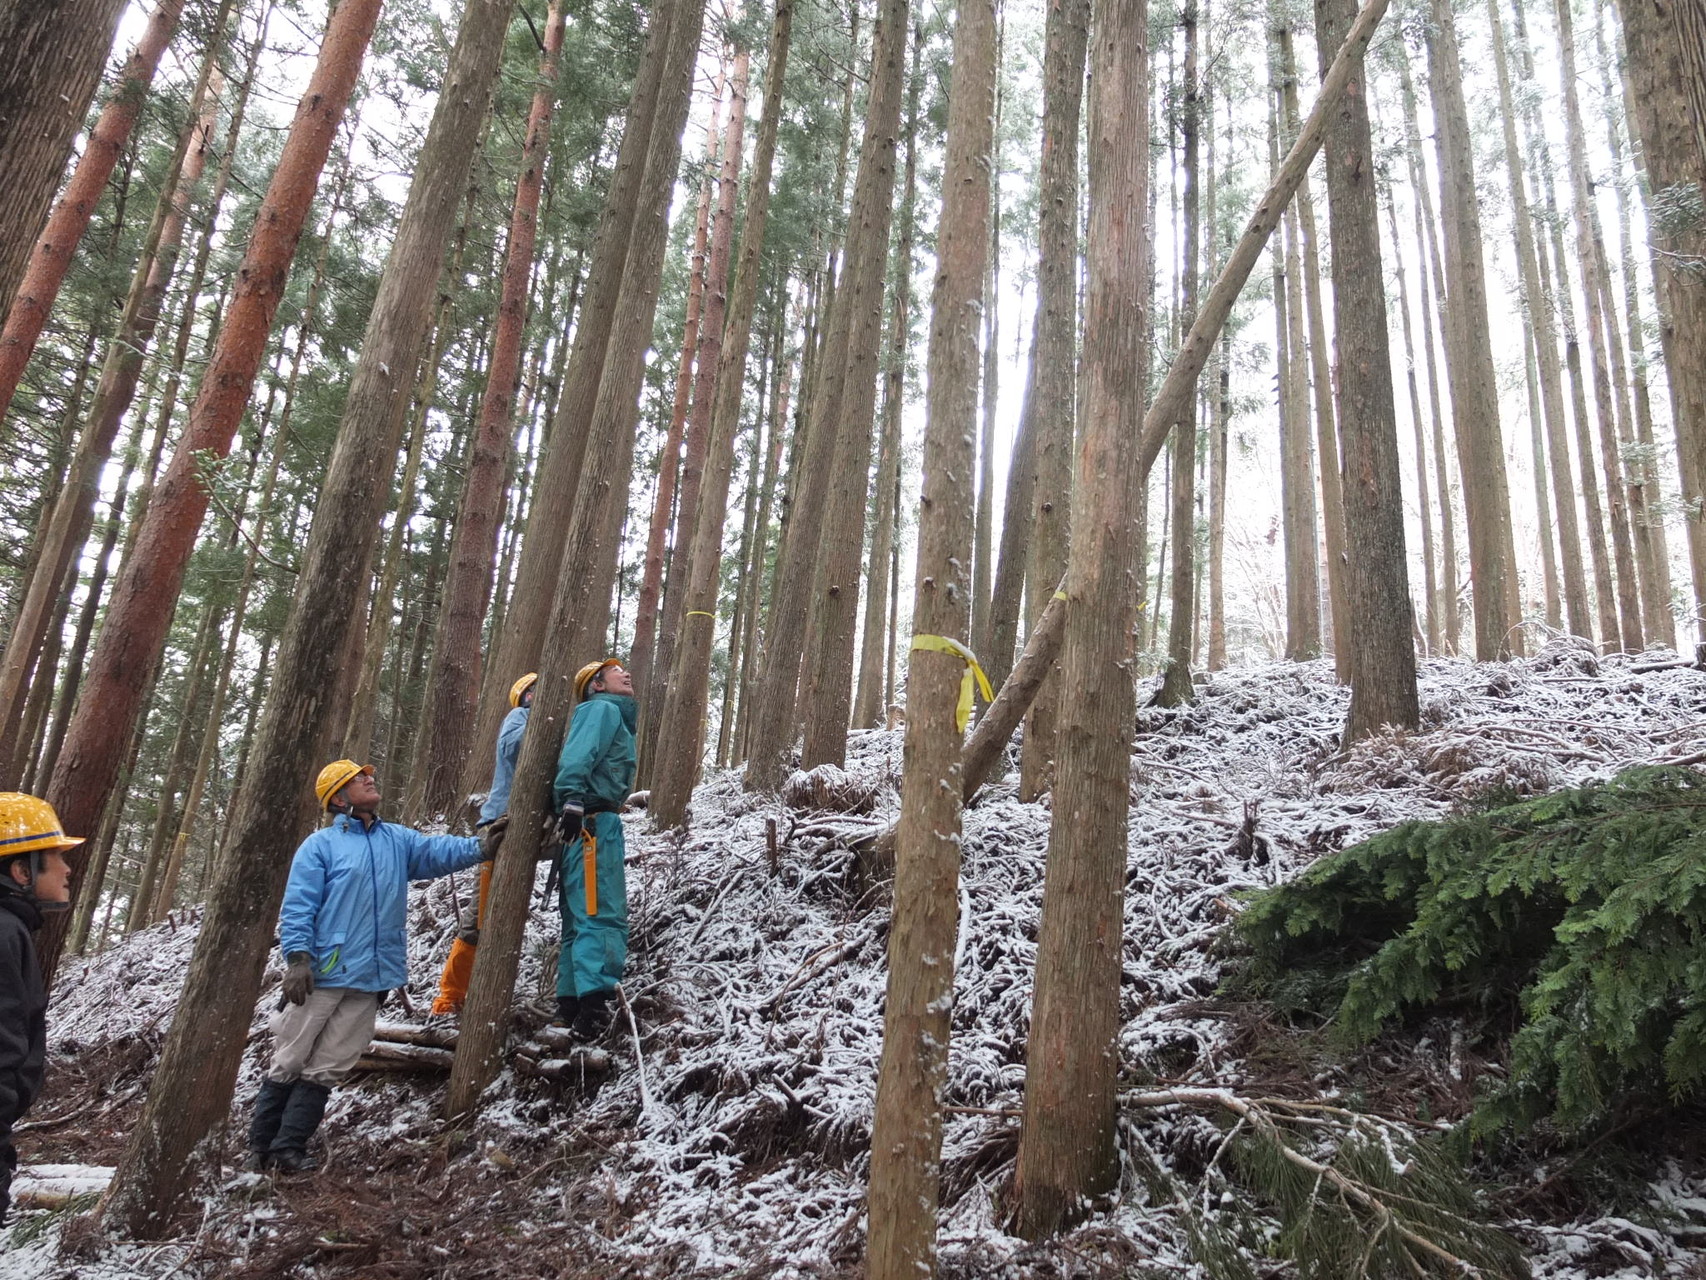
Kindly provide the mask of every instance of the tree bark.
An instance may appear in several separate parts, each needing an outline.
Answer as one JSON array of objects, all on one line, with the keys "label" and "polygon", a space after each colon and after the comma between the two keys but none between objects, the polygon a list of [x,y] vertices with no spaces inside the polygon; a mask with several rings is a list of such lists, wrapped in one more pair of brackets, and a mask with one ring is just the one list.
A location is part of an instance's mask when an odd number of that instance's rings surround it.
[{"label": "tree bark", "polygon": [[[1014,550],[1029,543],[1023,576],[1029,617],[1033,627],[1066,570],[1068,552],[1076,391],[1079,221],[1078,145],[1091,7],[1088,0],[1066,0],[1048,7],[1045,28],[1043,148],[1039,179],[1037,312],[1034,323],[1030,377],[1023,414],[1035,473],[1028,511],[1016,512],[1010,499],[1006,519],[1015,523]],[[1060,682],[1045,680],[1031,711],[1021,749],[1020,797],[1032,800],[1046,790],[1053,773]],[[992,615],[1002,674],[1011,650],[1004,603]],[[1003,530],[1003,570],[1007,564],[1007,533]]]},{"label": "tree bark", "polygon": [[71,561],[87,539],[99,484],[123,418],[130,407],[176,263],[193,190],[200,179],[213,126],[212,105],[204,96],[216,58],[217,42],[206,58],[191,103],[191,121],[165,174],[163,187],[134,272],[117,331],[108,348],[87,421],[78,436],[77,450],[38,548],[38,560],[0,663],[0,758],[15,728],[25,686],[42,643],[45,620]]},{"label": "tree bark", "polygon": [[[141,697],[149,670],[157,659],[208,498],[200,472],[207,454],[224,457],[240,422],[309,206],[377,18],[379,0],[345,0],[330,20],[317,64],[279,159],[239,273],[235,296],[208,365],[177,454],[140,520],[134,551],[115,584],[109,610],[48,796],[69,831],[93,828],[103,812],[135,720],[143,712]],[[51,979],[64,939],[62,917],[45,925],[39,941],[43,972]],[[117,1219],[137,1229],[153,1212],[151,1206]],[[81,874],[82,858],[72,857],[74,882]]]},{"label": "tree bark", "polygon": [[[832,364],[840,352],[840,395],[826,403],[834,447],[810,594],[811,628],[817,644],[805,653],[800,680],[804,694],[803,767],[844,763],[853,689],[853,661],[883,323],[883,299],[893,211],[896,147],[904,98],[909,6],[907,0],[882,0],[874,27],[865,130],[855,178],[849,239],[837,305],[845,319],[845,343],[829,352]],[[809,564],[814,548],[809,544],[801,549]]]},{"label": "tree bark", "polygon": [[[113,94],[90,132],[87,145],[60,200],[33,249],[0,331],[0,418],[4,417],[55,300],[76,250],[147,99],[147,91],[160,60],[177,27],[185,0],[159,0],[137,45],[126,64]],[[225,0],[215,20],[215,32],[222,30],[231,0]],[[199,101],[192,103],[191,118],[199,111]]]},{"label": "tree bark", "polygon": [[469,1112],[500,1068],[549,787],[573,702],[572,675],[604,637],[616,548],[610,513],[621,515],[636,428],[640,365],[651,330],[660,280],[669,194],[679,165],[681,135],[691,98],[693,69],[705,10],[700,0],[686,0],[669,18],[658,82],[656,120],[636,197],[637,218],[623,289],[609,337],[610,354],[587,449],[593,465],[583,473],[547,626],[555,641],[541,656],[529,723],[517,763],[504,856],[495,863],[482,938],[473,969],[445,1106],[450,1117]]},{"label": "tree bark", "polygon": [[[1357,547],[1347,572],[1352,692],[1344,738],[1347,743],[1387,727],[1413,728],[1419,721],[1412,611],[1408,587],[1400,467],[1378,225],[1378,209],[1365,77],[1358,73],[1340,100],[1325,143],[1335,320],[1339,357],[1338,401],[1347,546]],[[1320,62],[1325,64],[1356,16],[1355,0],[1316,0],[1316,33]]]},{"label": "tree bark", "polygon": [[1447,371],[1450,383],[1468,528],[1477,660],[1496,661],[1521,653],[1520,606],[1489,326],[1478,201],[1475,194],[1473,160],[1451,0],[1433,0],[1427,43],[1440,175],[1446,292]]},{"label": "tree bark", "polygon": [[[662,599],[665,564],[670,550],[667,546],[675,512],[678,479],[684,469],[681,452],[695,380],[694,370],[706,290],[706,261],[709,248],[711,209],[715,201],[711,168],[719,149],[725,62],[719,70],[710,121],[706,131],[703,179],[698,192],[681,351],[670,423],[659,460],[658,477],[637,604],[629,669],[637,687],[650,687],[658,641],[658,615]],[[652,754],[655,724],[642,727],[639,748],[642,757]],[[641,711],[654,711],[650,704]]]},{"label": "tree bark", "polygon": [[7,197],[0,205],[0,313],[9,313],[39,233],[42,229],[73,148],[74,137],[82,129],[126,0],[3,0],[0,9],[0,185]]},{"label": "tree bark", "polygon": [[[1082,1214],[1086,1198],[1107,1189],[1118,1175],[1114,1128],[1126,838],[1135,691],[1130,668],[1137,615],[1134,573],[1139,492],[1145,482],[1142,359],[1143,314],[1153,254],[1145,223],[1149,90],[1146,0],[1098,0],[1093,7],[1090,74],[1088,291],[1086,305],[1086,424],[1077,477],[1062,662],[1063,705],[1059,735],[1059,776],[1055,787],[1021,1130],[1013,1196],[1013,1229],[1031,1239],[1054,1233]],[[1177,403],[1167,407],[1166,428],[1179,421]]]},{"label": "tree bark", "polygon": [[[443,260],[498,72],[511,8],[509,0],[471,0],[467,8],[369,319],[306,548],[268,702],[254,746],[250,776],[229,822],[232,854],[216,870],[183,994],[141,1115],[127,1142],[104,1211],[104,1222],[131,1235],[156,1235],[169,1229],[172,1211],[192,1184],[184,1169],[196,1145],[227,1115],[292,850],[309,822],[308,778],[333,729],[334,683],[325,674],[326,654],[343,655],[357,623],[347,607],[326,607],[347,600],[350,581],[365,583],[387,486],[374,481],[392,468]],[[359,0],[342,0],[331,27],[363,8]],[[233,322],[221,339],[246,332]]]},{"label": "tree bark", "polygon": [[955,711],[969,661],[919,645],[969,638],[971,560],[975,506],[973,483],[978,402],[978,332],[984,305],[991,197],[994,101],[996,90],[996,24],[993,0],[961,0],[957,9],[936,278],[932,296],[927,413],[901,810],[883,1042],[872,1131],[867,1275],[873,1280],[912,1280],[935,1273],[943,1092],[946,1087],[954,986],[960,852],[962,726]]},{"label": "tree bark", "polygon": [[889,606],[889,564],[896,550],[895,528],[901,445],[901,421],[904,407],[911,320],[913,248],[916,217],[916,138],[919,108],[922,31],[915,27],[905,132],[906,148],[899,231],[890,283],[891,311],[887,354],[884,361],[882,415],[870,549],[866,569],[866,592],[858,682],[853,715],[855,728],[881,728],[886,719],[885,663],[889,630],[893,621]]},{"label": "tree bark", "polygon": [[[743,146],[750,58],[744,49],[736,56],[731,83],[733,96],[719,182],[719,195],[713,221],[705,313],[698,340],[693,401],[682,468],[681,500],[673,538],[676,548],[690,548],[704,502],[714,498],[720,509],[711,519],[717,524],[718,546],[713,558],[721,568],[721,539],[734,463],[733,447],[739,424],[739,408],[735,406],[726,449],[710,458],[713,419],[728,312],[728,285]],[[658,638],[656,671],[671,673],[676,644],[686,625],[687,554],[672,557],[663,606],[663,628]],[[663,700],[655,689],[650,705],[641,709],[641,722],[654,738]],[[642,735],[640,785],[647,779],[654,744]],[[709,602],[696,607],[715,613],[717,600],[714,591]],[[746,317],[745,334],[750,335],[751,316]]]},{"label": "tree bark", "polygon": [[[1194,648],[1197,562],[1196,537],[1197,395],[1187,399],[1173,435],[1172,470],[1171,535],[1175,550],[1170,582],[1168,659],[1155,703],[1161,706],[1180,706],[1195,700],[1191,669]],[[1184,222],[1178,322],[1181,332],[1188,331],[1196,316],[1198,284],[1197,267],[1200,250],[1200,202],[1198,192],[1200,153],[1197,14],[1193,0],[1187,0],[1179,11],[1179,22],[1184,31],[1184,60],[1180,124],[1184,150],[1182,200]]]},{"label": "tree bark", "polygon": [[564,19],[560,0],[552,0],[547,14],[536,90],[528,114],[508,237],[501,292],[477,426],[465,475],[434,644],[424,719],[428,740],[425,768],[409,779],[411,798],[419,790],[419,800],[404,807],[426,822],[452,811],[472,731],[480,685],[482,635],[490,598],[521,358],[530,278],[534,267],[539,202],[548,148]]},{"label": "tree bark", "polygon": [[[1594,635],[1582,554],[1557,341],[1551,302],[1542,285],[1525,178],[1517,136],[1517,117],[1512,102],[1509,69],[1497,0],[1487,0],[1501,108],[1501,121],[1523,293],[1523,302],[1532,330],[1556,513],[1564,607],[1571,632],[1592,641]],[[1543,528],[1543,537],[1550,538],[1550,531]]]},{"label": "tree bark", "polygon": [[1698,266],[1706,256],[1706,223],[1685,211],[1706,201],[1706,57],[1698,49],[1706,34],[1706,7],[1701,0],[1620,0],[1631,93],[1626,104],[1654,201],[1649,237],[1660,307],[1660,337],[1668,376],[1688,537],[1697,637],[1706,640],[1706,424],[1706,285]]},{"label": "tree bark", "polygon": [[[666,687],[651,694],[663,703],[658,719],[658,755],[653,777],[651,810],[654,823],[661,829],[684,823],[700,761],[697,745],[708,702],[710,667],[727,500],[758,289],[793,20],[793,0],[777,0],[762,94],[763,118],[760,125],[746,213],[724,333],[716,354],[716,379],[706,471],[709,484],[701,496],[682,575],[683,620]],[[778,447],[785,416],[771,422],[772,452]],[[786,404],[787,372],[778,369],[778,399]],[[756,527],[768,529],[768,501]],[[754,565],[753,577],[761,577],[762,551]],[[756,591],[750,608],[757,611]]]},{"label": "tree bark", "polygon": [[[1273,291],[1275,308],[1277,405],[1280,436],[1281,484],[1281,521],[1285,568],[1286,631],[1285,656],[1290,661],[1311,661],[1322,653],[1319,576],[1321,563],[1315,495],[1314,460],[1304,385],[1306,381],[1301,269],[1297,245],[1295,201],[1284,215],[1284,224],[1273,250]],[[1272,27],[1273,57],[1269,127],[1271,169],[1279,168],[1279,117],[1283,100],[1283,63],[1278,51],[1284,24],[1282,19]]]},{"label": "tree bark", "polygon": [[[638,216],[641,182],[657,112],[670,28],[677,8],[694,0],[661,0],[650,9],[650,26],[631,95],[626,124],[604,202],[561,392],[537,475],[509,609],[495,647],[494,669],[504,674],[534,671],[539,665],[570,520],[573,514],[594,411],[610,345],[614,312],[629,268],[630,244]],[[494,680],[482,699],[462,789],[470,793],[486,784],[499,727],[508,709],[505,681]]]}]

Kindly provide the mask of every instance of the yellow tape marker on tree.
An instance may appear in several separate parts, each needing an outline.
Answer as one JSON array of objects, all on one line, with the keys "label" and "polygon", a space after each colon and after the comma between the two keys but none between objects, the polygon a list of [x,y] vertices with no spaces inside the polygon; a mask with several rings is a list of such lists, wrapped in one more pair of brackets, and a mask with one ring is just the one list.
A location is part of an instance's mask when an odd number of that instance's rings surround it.
[{"label": "yellow tape marker on tree", "polygon": [[920,634],[913,636],[910,646],[911,651],[928,651],[944,653],[960,658],[966,665],[956,712],[956,728],[963,733],[968,722],[974,705],[974,686],[982,695],[986,703],[994,700],[994,694],[990,684],[974,653],[961,642],[940,635]]},{"label": "yellow tape marker on tree", "polygon": [[692,610],[687,611],[686,616],[690,617],[695,616],[704,616],[714,618],[715,614],[708,611]]}]

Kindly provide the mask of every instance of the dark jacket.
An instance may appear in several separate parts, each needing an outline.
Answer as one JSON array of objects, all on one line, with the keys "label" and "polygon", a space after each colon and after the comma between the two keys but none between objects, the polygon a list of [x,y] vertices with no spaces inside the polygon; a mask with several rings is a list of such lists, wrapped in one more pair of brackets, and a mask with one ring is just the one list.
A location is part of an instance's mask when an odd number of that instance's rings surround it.
[{"label": "dark jacket", "polygon": [[11,1139],[12,1128],[28,1110],[41,1089],[46,1052],[46,994],[32,936],[42,921],[36,904],[0,882],[0,1218],[4,1217],[9,1198],[8,1190],[16,1159]]}]

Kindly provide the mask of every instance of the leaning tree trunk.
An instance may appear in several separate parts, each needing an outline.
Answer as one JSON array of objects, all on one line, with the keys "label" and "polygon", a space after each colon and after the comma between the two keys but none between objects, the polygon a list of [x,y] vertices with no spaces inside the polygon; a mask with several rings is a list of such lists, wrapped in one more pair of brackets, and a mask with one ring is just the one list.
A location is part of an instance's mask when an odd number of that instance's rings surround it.
[{"label": "leaning tree trunk", "polygon": [[[1352,692],[1344,738],[1348,742],[1388,727],[1414,728],[1419,720],[1413,614],[1407,580],[1401,477],[1378,224],[1378,205],[1365,76],[1358,74],[1340,101],[1325,142],[1335,322],[1339,357],[1338,400],[1347,545],[1358,549],[1347,566]],[[1356,15],[1355,0],[1316,0],[1316,36],[1321,64],[1341,44]],[[1497,455],[1501,484],[1504,459]],[[1492,443],[1497,450],[1495,416]]]},{"label": "leaning tree trunk", "polygon": [[[572,675],[596,641],[601,643],[615,559],[615,535],[609,531],[611,509],[621,512],[612,490],[625,491],[637,420],[640,362],[650,335],[660,279],[669,193],[676,174],[704,13],[702,0],[685,0],[669,19],[658,82],[656,123],[636,196],[639,213],[621,301],[609,333],[612,358],[600,396],[587,457],[592,461],[576,497],[574,519],[547,621],[551,636],[561,638],[545,650],[539,663],[528,733],[524,735],[511,794],[510,835],[493,871],[486,918],[461,1020],[461,1032],[444,1105],[451,1117],[470,1111],[500,1069],[549,787],[573,702]],[[595,610],[590,597],[596,592],[606,603]]]},{"label": "leaning tree trunk", "polygon": [[[1059,754],[1045,883],[1022,1123],[1013,1194],[1014,1230],[1031,1240],[1055,1232],[1082,1214],[1086,1199],[1113,1185],[1118,1169],[1114,1123],[1125,866],[1135,691],[1130,668],[1137,615],[1134,575],[1140,496],[1148,472],[1142,456],[1144,307],[1153,257],[1147,226],[1149,76],[1146,55],[1147,0],[1095,0],[1092,19],[1085,373],[1086,422],[1077,475],[1061,671],[1063,694]],[[1176,403],[1165,427],[1176,429]]]},{"label": "leaning tree trunk", "polygon": [[463,791],[479,790],[487,782],[499,727],[508,708],[503,692],[514,678],[537,667],[544,646],[553,593],[576,498],[591,422],[609,347],[613,317],[626,274],[643,173],[656,114],[669,34],[677,6],[693,0],[661,0],[649,9],[650,27],[630,98],[627,120],[606,194],[558,404],[539,467],[509,607],[496,640],[469,753]]},{"label": "leaning tree trunk", "polygon": [[[32,252],[0,333],[0,418],[4,418],[78,246],[146,102],[148,86],[178,24],[185,0],[159,0],[143,35],[129,59],[111,97],[89,135],[88,142],[72,176]],[[225,0],[215,20],[211,47],[215,48],[232,0]],[[200,104],[192,105],[192,120]]]},{"label": "leaning tree trunk", "polygon": [[429,704],[423,711],[428,742],[425,768],[408,781],[412,794],[419,787],[420,803],[407,806],[410,812],[430,819],[451,811],[478,704],[483,630],[490,597],[517,384],[519,376],[530,278],[534,263],[538,213],[564,25],[560,0],[552,0],[548,11],[536,91],[528,115],[508,237],[502,287],[479,418],[465,474],[428,680]]},{"label": "leaning tree trunk", "polygon": [[[1629,71],[1628,111],[1657,208],[1697,209],[1706,198],[1706,56],[1699,51],[1706,36],[1706,1],[1619,0]],[[1706,639],[1706,402],[1706,282],[1697,266],[1706,256],[1706,223],[1697,217],[1654,218],[1649,233],[1660,306],[1660,336],[1668,375],[1689,544],[1697,637]]]},{"label": "leaning tree trunk", "polygon": [[[334,683],[325,677],[326,654],[343,655],[357,626],[347,599],[350,581],[367,581],[372,547],[389,485],[374,482],[392,469],[444,257],[501,61],[511,0],[470,0],[374,302],[305,551],[247,781],[229,822],[232,852],[216,870],[185,986],[140,1118],[127,1141],[104,1212],[105,1222],[130,1234],[155,1237],[169,1229],[174,1209],[193,1182],[185,1173],[193,1151],[227,1114],[294,846],[310,822],[308,780],[334,726]],[[361,10],[360,0],[343,0],[332,23]]]},{"label": "leaning tree trunk", "polygon": [[990,216],[996,59],[994,0],[962,0],[958,5],[928,361],[929,387],[903,771],[903,786],[883,1042],[872,1130],[867,1274],[870,1280],[912,1280],[935,1273],[943,1092],[946,1087],[953,1003],[962,802],[960,783],[963,724],[957,709],[969,666],[970,586],[978,399],[978,341],[984,290]]},{"label": "leaning tree trunk", "polygon": [[[242,417],[310,204],[376,21],[380,0],[345,0],[330,20],[317,64],[270,183],[239,273],[237,285],[176,456],[155,490],[135,536],[134,550],[114,585],[111,603],[62,755],[46,793],[68,831],[91,830],[103,814],[141,705],[148,674],[158,657],[208,499],[202,476],[207,454],[224,457]],[[43,969],[50,982],[64,939],[63,915],[46,924],[39,938]],[[82,858],[73,856],[73,893],[81,877]],[[142,1217],[128,1219],[140,1229]]]},{"label": "leaning tree trunk", "polygon": [[100,80],[102,68],[128,0],[12,0],[0,6],[0,191],[6,194],[0,205],[0,314],[8,313],[45,220]]},{"label": "leaning tree trunk", "polygon": [[[762,96],[764,116],[760,125],[749,196],[731,291],[727,321],[718,356],[707,469],[708,483],[701,496],[683,571],[683,625],[664,689],[647,693],[660,699],[657,762],[653,770],[651,812],[660,829],[684,822],[699,764],[697,745],[707,705],[724,521],[762,261],[761,252],[767,220],[793,18],[793,0],[777,0]],[[787,373],[778,369],[778,400],[787,399]],[[786,417],[772,423],[773,453]],[[756,523],[762,531],[768,524],[768,508]],[[752,591],[750,609],[758,608],[757,590]]]}]

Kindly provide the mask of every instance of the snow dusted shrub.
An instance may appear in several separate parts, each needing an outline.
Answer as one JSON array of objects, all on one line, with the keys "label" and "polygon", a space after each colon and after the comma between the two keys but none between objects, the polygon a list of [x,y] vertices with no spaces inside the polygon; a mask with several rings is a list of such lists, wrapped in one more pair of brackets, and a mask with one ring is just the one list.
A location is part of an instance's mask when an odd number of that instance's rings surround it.
[{"label": "snow dusted shrub", "polygon": [[1475,1117],[1477,1130],[1525,1129],[1545,1117],[1569,1133],[1599,1127],[1634,1105],[1661,1106],[1697,1098],[1706,1079],[1706,775],[1680,768],[1636,768],[1605,782],[1431,822],[1412,821],[1322,860],[1292,882],[1255,895],[1235,929],[1254,950],[1241,979],[1281,1002],[1337,1005],[1336,1033],[1352,1044],[1364,1043],[1407,1015],[1432,1006],[1498,1019],[1520,1010],[1521,1025],[1510,1045],[1508,1080],[1485,1095]]}]

